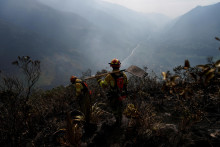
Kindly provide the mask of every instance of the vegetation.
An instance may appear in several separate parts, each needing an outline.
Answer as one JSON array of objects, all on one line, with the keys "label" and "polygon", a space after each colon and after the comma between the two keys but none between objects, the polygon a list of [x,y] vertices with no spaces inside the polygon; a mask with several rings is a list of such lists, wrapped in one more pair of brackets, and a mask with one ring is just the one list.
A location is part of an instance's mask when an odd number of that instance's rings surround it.
[{"label": "vegetation", "polygon": [[[220,60],[214,62],[212,58],[208,58],[208,63],[204,65],[190,66],[190,62],[186,59],[184,65],[175,67],[172,73],[170,71],[162,72],[163,80],[153,74],[140,78],[132,76],[129,78],[128,93],[128,97],[124,103],[123,122],[121,127],[115,127],[113,124],[115,120],[108,108],[108,102],[104,91],[100,88],[95,80],[88,81],[88,85],[92,91],[91,125],[87,127],[84,123],[83,115],[79,110],[78,102],[75,96],[75,89],[73,85],[65,87],[61,86],[48,90],[42,90],[34,87],[40,75],[40,61],[33,61],[28,57],[20,57],[12,63],[22,71],[18,76],[10,76],[1,72],[0,95],[0,146],[84,146],[126,146],[195,146],[199,145],[216,146],[220,146],[220,132],[219,128],[220,106]],[[91,69],[84,73],[83,77],[91,75]],[[143,68],[147,71],[147,67]],[[98,73],[107,71],[104,70]]]}]

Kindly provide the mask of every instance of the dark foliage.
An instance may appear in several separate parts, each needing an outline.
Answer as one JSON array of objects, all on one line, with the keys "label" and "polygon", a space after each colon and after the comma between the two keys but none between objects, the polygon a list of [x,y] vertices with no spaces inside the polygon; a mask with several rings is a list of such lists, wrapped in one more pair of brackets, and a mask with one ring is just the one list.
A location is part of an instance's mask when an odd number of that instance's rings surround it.
[{"label": "dark foliage", "polygon": [[[40,61],[33,61],[28,57],[18,57],[18,60],[12,63],[20,68],[23,74],[18,77],[1,74],[0,101],[0,145],[3,146],[127,146],[196,146],[200,145],[213,146],[219,146],[220,142],[220,132],[219,128],[220,122],[220,90],[220,61],[210,62],[208,64],[191,67],[189,60],[186,60],[184,66],[178,66],[173,69],[173,73],[168,71],[162,73],[163,80],[152,74],[141,78],[130,76],[128,83],[128,96],[124,103],[123,121],[122,126],[118,127],[114,126],[114,118],[108,108],[108,101],[105,95],[105,91],[98,86],[96,80],[89,80],[87,83],[92,91],[91,122],[89,126],[84,124],[84,116],[79,110],[78,102],[75,96],[75,89],[73,85],[56,87],[50,90],[44,90],[33,88],[40,75]],[[91,70],[87,70],[82,77],[91,76]],[[107,72],[104,70],[98,74]]]}]

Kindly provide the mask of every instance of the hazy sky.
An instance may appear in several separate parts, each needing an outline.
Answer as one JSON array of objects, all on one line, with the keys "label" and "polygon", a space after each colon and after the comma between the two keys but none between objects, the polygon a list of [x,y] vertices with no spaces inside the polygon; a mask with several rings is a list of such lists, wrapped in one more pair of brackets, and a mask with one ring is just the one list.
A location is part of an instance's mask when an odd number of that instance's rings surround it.
[{"label": "hazy sky", "polygon": [[161,13],[173,18],[181,15],[189,11],[199,5],[202,6],[214,4],[218,2],[220,2],[220,0],[104,0],[102,1],[106,1],[119,4],[134,10],[142,12],[150,13],[152,12]]}]

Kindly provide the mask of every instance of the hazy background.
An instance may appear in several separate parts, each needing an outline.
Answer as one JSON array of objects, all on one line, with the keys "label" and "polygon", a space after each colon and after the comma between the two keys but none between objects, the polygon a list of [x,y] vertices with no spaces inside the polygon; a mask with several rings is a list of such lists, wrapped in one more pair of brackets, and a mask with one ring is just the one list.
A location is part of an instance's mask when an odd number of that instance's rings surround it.
[{"label": "hazy background", "polygon": [[79,76],[88,69],[91,69],[93,74],[98,70],[104,69],[111,70],[108,64],[112,58],[119,58],[122,62],[122,68],[126,68],[133,64],[141,67],[146,66],[158,73],[162,71],[169,70],[178,65],[183,65],[185,59],[189,59],[193,65],[206,63],[206,58],[213,55],[215,60],[220,57],[220,52],[218,51],[219,43],[214,39],[215,35],[220,37],[220,2],[212,0],[129,0],[0,0],[0,70],[11,72],[15,71],[9,64],[19,56],[28,55],[41,61],[42,69],[42,73],[40,81],[40,86],[45,87],[51,87],[62,84],[65,85],[69,83],[69,76],[74,75]]},{"label": "hazy background", "polygon": [[203,6],[214,4],[218,2],[220,2],[219,0],[103,0],[105,1],[118,4],[126,7],[139,12],[148,13],[160,13],[168,16],[174,18],[184,14],[189,11],[198,6],[198,5]]}]

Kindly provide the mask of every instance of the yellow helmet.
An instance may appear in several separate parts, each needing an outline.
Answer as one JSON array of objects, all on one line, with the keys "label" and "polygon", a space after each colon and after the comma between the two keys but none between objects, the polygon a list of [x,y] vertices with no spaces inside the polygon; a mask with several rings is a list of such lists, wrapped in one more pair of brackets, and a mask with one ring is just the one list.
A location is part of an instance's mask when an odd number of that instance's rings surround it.
[{"label": "yellow helmet", "polygon": [[113,59],[112,60],[109,64],[110,64],[110,66],[114,68],[114,67],[119,68],[121,64],[120,60],[119,60],[115,58]]},{"label": "yellow helmet", "polygon": [[70,82],[72,83],[76,83],[75,82],[77,78],[76,76],[71,76],[70,78]]}]

